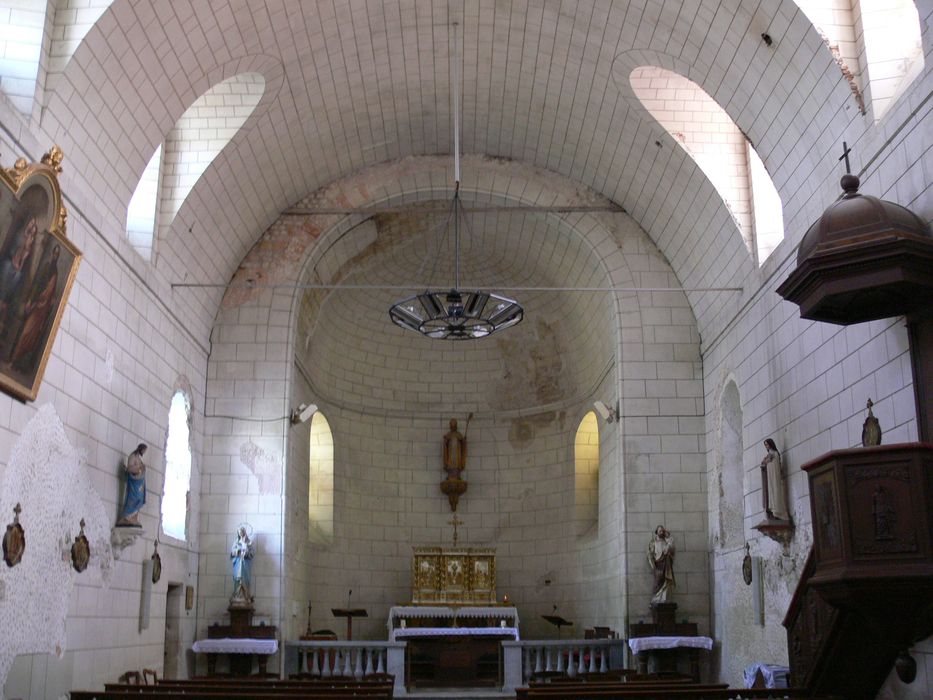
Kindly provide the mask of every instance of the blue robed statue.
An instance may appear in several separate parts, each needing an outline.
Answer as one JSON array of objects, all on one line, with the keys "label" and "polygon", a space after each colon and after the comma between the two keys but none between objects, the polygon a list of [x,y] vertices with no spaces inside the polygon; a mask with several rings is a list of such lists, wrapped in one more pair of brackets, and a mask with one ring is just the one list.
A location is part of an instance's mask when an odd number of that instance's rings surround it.
[{"label": "blue robed statue", "polygon": [[248,603],[252,602],[251,587],[251,574],[252,560],[255,553],[255,548],[246,525],[239,525],[237,532],[237,536],[230,552],[232,562],[233,594],[230,601],[237,601]]},{"label": "blue robed statue", "polygon": [[146,485],[145,476],[146,466],[143,460],[143,456],[148,448],[146,444],[140,443],[136,449],[127,456],[125,464],[126,482],[124,501],[117,524],[121,526],[142,527],[139,521],[139,514],[146,501]]}]

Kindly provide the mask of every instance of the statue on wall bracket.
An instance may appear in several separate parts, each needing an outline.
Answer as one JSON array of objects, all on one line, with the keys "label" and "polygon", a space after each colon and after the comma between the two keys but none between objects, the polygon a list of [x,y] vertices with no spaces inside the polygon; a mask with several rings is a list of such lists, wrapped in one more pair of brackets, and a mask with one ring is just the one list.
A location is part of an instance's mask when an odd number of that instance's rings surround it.
[{"label": "statue on wall bracket", "polygon": [[233,593],[230,599],[230,608],[236,608],[253,609],[253,596],[251,592],[251,577],[252,561],[255,555],[255,547],[253,539],[253,527],[248,523],[241,523],[238,527],[235,541],[230,551],[233,585]]},{"label": "statue on wall bracket", "polygon": [[126,476],[124,498],[120,516],[116,525],[120,527],[127,527],[142,528],[139,518],[140,512],[146,501],[146,466],[143,459],[148,447],[145,443],[139,443],[136,449],[129,454],[125,460],[124,469]]},{"label": "statue on wall bracket", "polygon": [[467,441],[466,434],[473,415],[471,412],[467,418],[465,429],[462,435],[458,430],[458,424],[455,418],[449,420],[449,431],[444,435],[443,444],[443,461],[446,478],[440,485],[440,489],[448,498],[451,510],[455,514],[460,497],[467,491],[467,482],[462,478],[462,474],[465,469],[467,454]]},{"label": "statue on wall bracket", "polygon": [[763,508],[766,515],[766,519],[754,527],[759,532],[787,547],[793,536],[794,525],[790,515],[787,503],[786,473],[781,454],[772,438],[766,438],[763,443],[766,453],[760,464]]}]

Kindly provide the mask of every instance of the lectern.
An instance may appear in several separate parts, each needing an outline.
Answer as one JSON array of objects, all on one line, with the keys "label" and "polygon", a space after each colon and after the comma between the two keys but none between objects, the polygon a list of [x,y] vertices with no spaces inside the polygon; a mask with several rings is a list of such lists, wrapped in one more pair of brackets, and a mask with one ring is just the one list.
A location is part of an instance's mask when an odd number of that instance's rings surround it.
[{"label": "lectern", "polygon": [[367,611],[361,608],[353,609],[346,608],[344,609],[332,609],[332,614],[336,617],[345,617],[347,620],[347,641],[352,641],[352,621],[354,617],[367,617],[368,615]]},{"label": "lectern", "polygon": [[557,627],[558,631],[558,639],[560,639],[561,631],[561,627],[566,626],[572,626],[573,623],[557,615],[543,615],[542,618],[549,623]]}]

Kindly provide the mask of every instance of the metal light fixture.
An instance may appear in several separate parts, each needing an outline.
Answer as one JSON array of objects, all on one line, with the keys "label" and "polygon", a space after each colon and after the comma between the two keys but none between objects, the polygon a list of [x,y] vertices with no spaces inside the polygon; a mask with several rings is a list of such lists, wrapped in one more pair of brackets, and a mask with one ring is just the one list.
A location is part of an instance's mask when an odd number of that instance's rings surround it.
[{"label": "metal light fixture", "polygon": [[448,290],[428,290],[395,303],[389,311],[392,321],[403,328],[418,332],[427,337],[437,339],[463,340],[481,338],[519,323],[523,317],[523,308],[517,301],[495,293],[476,290],[461,290],[460,285],[460,220],[463,215],[459,191],[460,183],[459,116],[460,60],[458,46],[457,26],[455,22],[454,27],[455,52],[453,101],[454,123],[454,170],[455,184],[451,212],[441,228],[445,230],[453,219],[455,256],[454,286]]}]

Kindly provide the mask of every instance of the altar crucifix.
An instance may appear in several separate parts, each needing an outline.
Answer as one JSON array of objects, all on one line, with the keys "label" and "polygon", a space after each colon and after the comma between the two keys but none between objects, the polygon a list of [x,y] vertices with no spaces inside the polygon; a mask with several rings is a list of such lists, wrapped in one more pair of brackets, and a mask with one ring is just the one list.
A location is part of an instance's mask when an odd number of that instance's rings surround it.
[{"label": "altar crucifix", "polygon": [[458,541],[458,526],[464,522],[459,518],[455,512],[453,518],[447,522],[454,527],[453,535],[453,544],[456,545]]}]

